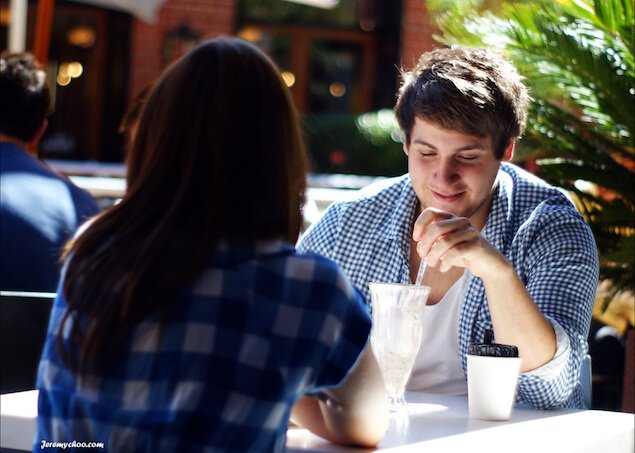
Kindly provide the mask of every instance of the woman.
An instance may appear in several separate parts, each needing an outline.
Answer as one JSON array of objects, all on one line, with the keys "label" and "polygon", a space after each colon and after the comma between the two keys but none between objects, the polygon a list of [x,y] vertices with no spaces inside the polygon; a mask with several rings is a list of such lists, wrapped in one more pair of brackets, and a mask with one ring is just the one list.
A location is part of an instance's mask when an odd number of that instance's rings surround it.
[{"label": "woman", "polygon": [[367,341],[370,323],[362,298],[333,263],[316,255],[298,255],[292,245],[299,233],[306,180],[306,159],[296,116],[289,93],[273,63],[255,47],[238,39],[220,38],[203,43],[166,70],[152,90],[144,106],[128,162],[127,193],[120,203],[94,219],[67,247],[65,272],[59,287],[38,375],[39,399],[38,435],[34,449],[43,441],[103,442],[106,450],[195,451],[206,449],[233,451],[281,451],[292,406],[294,420],[333,442],[371,446],[382,437],[388,422],[383,382]]}]

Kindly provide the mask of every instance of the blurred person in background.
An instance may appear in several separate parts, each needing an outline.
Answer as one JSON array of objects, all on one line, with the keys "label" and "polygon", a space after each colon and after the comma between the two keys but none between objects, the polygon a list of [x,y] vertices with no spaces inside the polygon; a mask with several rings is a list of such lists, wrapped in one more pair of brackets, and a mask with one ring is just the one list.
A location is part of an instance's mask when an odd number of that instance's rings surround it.
[{"label": "blurred person in background", "polygon": [[598,279],[598,256],[593,234],[584,219],[561,191],[509,162],[525,126],[529,96],[520,75],[508,60],[489,48],[443,48],[424,53],[413,70],[405,72],[394,111],[405,136],[403,149],[408,161],[408,174],[363,189],[356,200],[333,204],[302,237],[297,250],[319,253],[336,261],[362,293],[367,294],[370,281],[414,283],[422,258],[428,259],[423,284],[432,287],[423,321],[424,331],[421,348],[406,388],[410,390],[449,394],[466,394],[466,356],[469,344],[483,342],[485,330],[493,328],[496,342],[517,345],[522,362],[518,388],[519,400],[538,408],[586,406],[579,376],[588,349],[587,338]]},{"label": "blurred person in background", "polygon": [[0,290],[55,291],[59,276],[59,258],[64,244],[87,218],[99,212],[94,198],[31,154],[29,150],[37,148],[37,144],[46,129],[50,100],[50,95],[45,73],[30,54],[25,53],[15,54],[3,53],[0,58]]},{"label": "blurred person in background", "polygon": [[370,319],[363,299],[333,262],[313,254],[298,254],[293,246],[300,231],[306,182],[306,157],[297,116],[288,90],[274,64],[256,47],[239,39],[219,38],[202,43],[165,71],[147,97],[128,159],[127,191],[121,202],[95,218],[67,249],[64,269],[39,370],[38,432],[33,451],[40,449],[40,440],[102,442],[108,451],[282,451],[289,418],[334,443],[374,446],[387,430],[388,412],[384,384],[368,342]]}]

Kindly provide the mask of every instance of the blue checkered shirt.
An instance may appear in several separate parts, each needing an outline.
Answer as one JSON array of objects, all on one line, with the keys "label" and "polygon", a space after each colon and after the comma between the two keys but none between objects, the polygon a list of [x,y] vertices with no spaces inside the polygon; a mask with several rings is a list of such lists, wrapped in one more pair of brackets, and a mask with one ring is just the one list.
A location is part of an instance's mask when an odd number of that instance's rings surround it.
[{"label": "blue checkered shirt", "polygon": [[56,299],[38,375],[39,401],[38,431],[33,451],[40,451],[40,441],[76,442],[103,442],[107,451],[187,452],[196,451],[282,451],[291,407],[303,395],[339,384],[355,362],[367,341],[371,321],[364,300],[332,261],[312,254],[297,254],[293,246],[280,242],[268,242],[240,250],[226,247],[219,251],[194,285],[182,291],[161,338],[159,334],[159,314],[150,316],[137,326],[123,353],[99,376],[81,381],[62,364],[55,347],[58,322],[66,307],[63,296]]},{"label": "blue checkered shirt", "polygon": [[[520,376],[518,394],[520,400],[538,408],[565,407],[584,407],[579,379],[580,365],[588,350],[587,338],[598,279],[598,261],[596,245],[590,229],[580,214],[560,191],[527,172],[509,163],[503,163],[498,174],[498,184],[485,227],[482,233],[513,265],[535,303],[546,318],[563,329],[570,343],[570,353],[564,366],[554,367],[557,371],[552,373],[525,373]],[[385,180],[363,189],[355,199],[331,205],[320,220],[309,228],[298,243],[298,251],[312,251],[330,258],[338,263],[368,300],[368,282],[373,281],[410,283],[409,264],[409,251],[411,240],[411,227],[417,208],[417,199],[408,174],[400,177]],[[481,342],[486,329],[492,326],[485,290],[481,279],[471,276],[459,318],[459,348],[465,374],[467,347],[472,342]]]}]

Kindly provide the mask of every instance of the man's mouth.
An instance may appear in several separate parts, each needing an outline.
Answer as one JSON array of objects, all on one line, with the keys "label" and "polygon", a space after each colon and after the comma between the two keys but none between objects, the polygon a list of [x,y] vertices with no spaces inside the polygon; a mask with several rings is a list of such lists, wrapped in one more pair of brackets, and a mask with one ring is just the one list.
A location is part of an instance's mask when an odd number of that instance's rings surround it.
[{"label": "man's mouth", "polygon": [[433,196],[438,200],[443,202],[446,203],[451,203],[461,198],[464,193],[464,192],[451,193],[447,194],[439,193],[441,192],[432,191]]}]

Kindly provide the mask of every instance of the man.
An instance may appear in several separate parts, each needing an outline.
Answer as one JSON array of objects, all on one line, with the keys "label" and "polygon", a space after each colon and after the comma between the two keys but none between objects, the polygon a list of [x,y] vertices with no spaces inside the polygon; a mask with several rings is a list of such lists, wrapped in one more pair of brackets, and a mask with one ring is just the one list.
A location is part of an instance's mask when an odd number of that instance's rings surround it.
[{"label": "man", "polygon": [[5,54],[0,57],[0,197],[1,202],[0,221],[0,289],[5,290],[55,291],[59,274],[58,258],[64,243],[84,220],[98,212],[96,201],[90,194],[80,189],[29,154],[28,149],[34,149],[46,128],[50,97],[45,74],[29,54]]},{"label": "man", "polygon": [[424,316],[424,334],[421,350],[408,385],[408,389],[444,393],[466,394],[466,354],[469,343],[481,342],[486,329],[493,328],[496,342],[517,345],[522,361],[518,392],[519,399],[538,408],[565,407],[584,407],[579,380],[580,365],[589,348],[586,342],[598,277],[597,249],[590,229],[562,192],[510,163],[517,140],[524,131],[529,96],[515,68],[502,57],[487,49],[438,49],[423,55],[414,69],[405,74],[394,112],[405,135],[403,148],[408,160],[408,174],[364,189],[356,200],[335,204],[303,235],[297,249],[319,253],[336,260],[368,299],[368,283],[373,281],[413,283],[422,257],[427,257],[428,266],[422,283],[432,288]]}]

